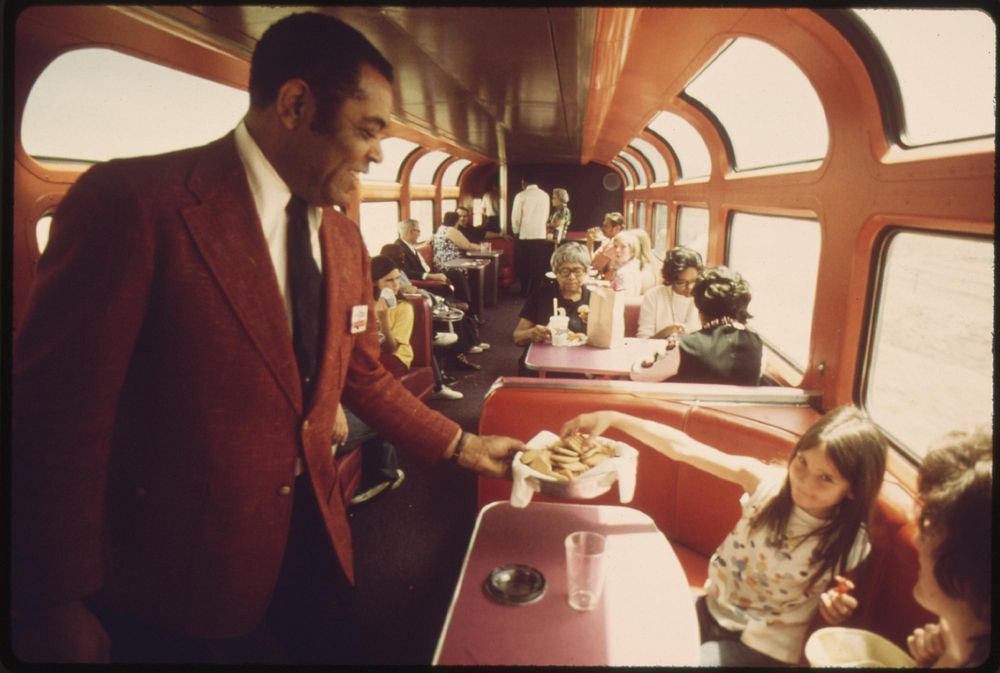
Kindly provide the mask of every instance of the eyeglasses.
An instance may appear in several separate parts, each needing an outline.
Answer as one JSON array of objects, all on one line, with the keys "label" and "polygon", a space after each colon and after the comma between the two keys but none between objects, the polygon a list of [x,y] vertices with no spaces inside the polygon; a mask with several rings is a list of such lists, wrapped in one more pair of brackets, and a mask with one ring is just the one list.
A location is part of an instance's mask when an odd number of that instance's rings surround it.
[{"label": "eyeglasses", "polygon": [[563,278],[570,278],[571,276],[579,278],[583,277],[586,273],[586,270],[581,268],[561,268],[556,271],[558,275]]},{"label": "eyeglasses", "polygon": [[683,287],[687,287],[692,288],[697,284],[697,280],[688,280],[676,279],[671,282],[672,285],[679,288]]}]

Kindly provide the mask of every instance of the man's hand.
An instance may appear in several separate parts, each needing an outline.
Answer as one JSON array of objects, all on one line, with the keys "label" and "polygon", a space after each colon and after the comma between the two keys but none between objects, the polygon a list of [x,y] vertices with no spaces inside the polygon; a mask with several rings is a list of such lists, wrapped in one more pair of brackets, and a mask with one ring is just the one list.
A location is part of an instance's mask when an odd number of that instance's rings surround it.
[{"label": "man's hand", "polygon": [[334,446],[339,445],[346,441],[349,430],[348,423],[342,405],[338,404],[335,417],[333,429],[331,437],[331,442]]},{"label": "man's hand", "polygon": [[502,436],[480,436],[467,433],[466,442],[458,458],[459,465],[484,476],[496,478],[511,478],[511,462],[516,452],[526,450],[525,444],[519,440]]},{"label": "man's hand", "polygon": [[14,650],[17,657],[27,662],[40,663],[110,663],[110,640],[99,620],[80,600],[47,609],[41,613],[16,617],[14,631]]}]

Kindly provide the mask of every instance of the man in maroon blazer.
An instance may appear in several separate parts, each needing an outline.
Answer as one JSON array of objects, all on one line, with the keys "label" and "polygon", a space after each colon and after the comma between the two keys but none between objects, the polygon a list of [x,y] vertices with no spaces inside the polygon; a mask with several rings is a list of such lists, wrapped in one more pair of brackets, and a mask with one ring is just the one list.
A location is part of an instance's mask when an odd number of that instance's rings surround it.
[{"label": "man in maroon blazer", "polygon": [[[371,161],[381,161],[380,140],[392,110],[391,67],[364,37],[332,17],[303,13],[278,21],[260,40],[251,62],[250,110],[235,132],[204,147],[96,165],[81,177],[59,206],[15,348],[12,393],[12,602],[15,654],[32,661],[161,660],[243,661],[291,656],[285,636],[301,629],[288,618],[315,592],[318,603],[350,602],[353,564],[345,498],[331,450],[336,409],[341,400],[395,446],[429,462],[446,457],[482,474],[506,477],[517,440],[463,434],[454,422],[426,408],[381,367],[372,309],[367,255],[357,225],[327,206],[346,207]],[[312,369],[299,358],[299,294],[290,287],[297,262],[286,256],[295,216],[318,270],[317,360]],[[331,641],[348,638],[349,612],[335,613],[321,637]],[[285,214],[292,195],[305,202],[297,215]]]}]

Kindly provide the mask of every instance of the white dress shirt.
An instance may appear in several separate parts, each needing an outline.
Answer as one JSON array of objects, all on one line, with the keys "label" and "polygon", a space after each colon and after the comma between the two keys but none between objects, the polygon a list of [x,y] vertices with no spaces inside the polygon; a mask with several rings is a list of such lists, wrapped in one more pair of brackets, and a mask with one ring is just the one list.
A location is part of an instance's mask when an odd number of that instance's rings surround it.
[{"label": "white dress shirt", "polygon": [[[250,189],[275,272],[279,288],[283,297],[290,334],[293,329],[291,303],[287,279],[287,236],[288,220],[286,209],[292,194],[287,185],[274,169],[246,128],[242,120],[235,130],[235,140],[239,157],[245,168]],[[323,267],[318,233],[322,218],[322,209],[318,207],[307,207],[307,213],[313,257],[322,273]],[[299,477],[304,471],[302,456],[296,456],[295,475]],[[335,452],[337,446],[333,446],[330,451]]]},{"label": "white dress shirt", "polygon": [[[287,279],[287,217],[286,208],[291,197],[289,188],[264,155],[242,120],[235,130],[235,140],[239,157],[245,168],[250,189],[275,272],[279,288],[283,297],[290,332],[292,328],[292,314]],[[322,218],[322,208],[310,206],[307,211],[313,257],[322,273],[323,267],[318,233]]]},{"label": "white dress shirt", "polygon": [[512,232],[522,240],[546,239],[546,225],[549,213],[549,196],[536,185],[532,183],[515,196],[512,207]]},{"label": "white dress shirt", "polygon": [[415,254],[420,263],[423,270],[423,274],[422,278],[426,278],[427,273],[431,272],[430,268],[423,256],[416,248],[416,247],[405,240],[401,239],[404,244]]}]

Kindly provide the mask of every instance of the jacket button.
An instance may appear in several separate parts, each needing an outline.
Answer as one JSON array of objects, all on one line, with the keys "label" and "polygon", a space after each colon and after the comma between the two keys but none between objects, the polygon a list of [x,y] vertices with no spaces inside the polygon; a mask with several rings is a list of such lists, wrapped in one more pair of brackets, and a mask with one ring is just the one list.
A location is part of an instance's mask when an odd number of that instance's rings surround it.
[{"label": "jacket button", "polygon": [[308,431],[310,424],[308,419],[304,421],[303,420],[302,428],[303,432]]},{"label": "jacket button", "polygon": [[284,485],[279,488],[277,492],[283,496],[287,496],[292,492],[292,488],[288,485]]}]

